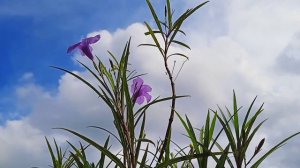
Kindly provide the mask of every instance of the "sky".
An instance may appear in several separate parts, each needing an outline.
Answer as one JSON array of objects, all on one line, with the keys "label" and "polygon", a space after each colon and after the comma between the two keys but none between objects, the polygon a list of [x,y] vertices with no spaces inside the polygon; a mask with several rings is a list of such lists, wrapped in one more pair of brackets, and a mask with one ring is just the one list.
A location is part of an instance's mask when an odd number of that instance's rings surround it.
[{"label": "sky", "polygon": [[[132,36],[130,65],[140,73],[147,73],[144,81],[153,87],[153,97],[170,95],[169,86],[163,67],[163,63],[157,52],[151,48],[137,47],[141,43],[152,42],[143,34],[146,30],[143,21],[153,23],[145,1],[135,0],[127,1],[121,0],[103,1],[91,0],[87,1],[71,0],[40,1],[0,0],[0,44],[2,64],[0,70],[0,167],[18,168],[23,167],[48,167],[51,161],[44,138],[46,135],[50,140],[53,136],[61,146],[65,145],[66,141],[79,142],[76,138],[65,132],[51,129],[57,127],[69,128],[102,140],[106,138],[106,134],[85,126],[95,125],[113,129],[111,115],[106,107],[91,90],[69,75],[49,67],[53,64],[73,71],[93,82],[93,78],[75,61],[79,60],[90,66],[89,60],[76,52],[69,54],[65,53],[68,47],[84,38],[100,34],[101,40],[92,46],[94,54],[107,61],[108,57],[107,50],[120,55],[126,41]],[[201,127],[208,108],[217,109],[218,105],[222,108],[226,106],[231,107],[233,88],[237,95],[239,105],[245,110],[250,104],[254,97],[258,96],[256,107],[263,103],[265,110],[261,119],[268,119],[258,135],[257,140],[267,138],[262,153],[284,138],[300,130],[300,100],[299,96],[300,88],[300,1],[296,0],[277,1],[265,0],[226,0],[222,1],[212,0],[191,17],[183,27],[187,35],[179,37],[193,49],[186,50],[177,46],[172,46],[172,51],[181,51],[187,53],[190,59],[185,64],[176,82],[178,94],[189,94],[190,98],[178,101],[178,110],[182,115],[187,114],[196,126]],[[300,137],[296,137],[266,160],[262,167],[278,168],[282,167],[297,168],[300,163],[299,156]],[[147,126],[148,136],[156,138],[163,137],[162,129],[166,127],[169,109],[168,103],[150,109]],[[175,15],[202,2],[197,0],[186,1],[178,0],[173,2]],[[182,126],[175,120],[173,136],[179,141],[184,141]],[[154,1],[154,6],[163,12],[163,1]],[[181,66],[182,60],[176,62],[176,71]]]}]

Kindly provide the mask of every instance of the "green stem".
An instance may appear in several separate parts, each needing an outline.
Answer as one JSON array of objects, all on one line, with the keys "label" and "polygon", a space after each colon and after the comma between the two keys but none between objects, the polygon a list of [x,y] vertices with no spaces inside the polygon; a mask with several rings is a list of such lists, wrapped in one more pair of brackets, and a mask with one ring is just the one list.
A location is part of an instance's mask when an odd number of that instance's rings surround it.
[{"label": "green stem", "polygon": [[172,125],[174,117],[175,112],[176,100],[176,96],[175,83],[173,79],[173,77],[168,65],[167,59],[168,50],[170,45],[168,41],[168,38],[170,34],[170,32],[166,35],[165,42],[165,48],[163,58],[164,56],[164,65],[168,75],[171,87],[172,97],[171,110],[168,124],[164,140],[163,139],[163,143],[157,164],[158,162],[159,164],[163,156],[167,146],[168,142],[170,139]]}]

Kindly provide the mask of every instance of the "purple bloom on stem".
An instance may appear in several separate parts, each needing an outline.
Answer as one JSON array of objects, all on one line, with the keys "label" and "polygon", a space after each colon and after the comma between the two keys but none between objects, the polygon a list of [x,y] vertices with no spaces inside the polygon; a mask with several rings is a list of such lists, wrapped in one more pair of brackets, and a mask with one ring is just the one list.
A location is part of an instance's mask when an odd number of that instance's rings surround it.
[{"label": "purple bloom on stem", "polygon": [[151,95],[147,92],[151,92],[152,90],[152,89],[149,85],[143,84],[145,82],[139,77],[138,77],[133,80],[133,84],[131,86],[131,91],[133,94],[132,99],[133,97],[133,102],[137,102],[140,106],[143,103],[145,98],[146,98],[147,103],[149,103],[151,99]]},{"label": "purple bloom on stem", "polygon": [[83,56],[85,55],[92,60],[93,60],[92,47],[89,45],[95,43],[100,40],[100,35],[96,35],[96,36],[83,39],[82,40],[82,41],[73,45],[68,48],[67,53],[69,53],[76,49],[77,48],[78,48]]}]

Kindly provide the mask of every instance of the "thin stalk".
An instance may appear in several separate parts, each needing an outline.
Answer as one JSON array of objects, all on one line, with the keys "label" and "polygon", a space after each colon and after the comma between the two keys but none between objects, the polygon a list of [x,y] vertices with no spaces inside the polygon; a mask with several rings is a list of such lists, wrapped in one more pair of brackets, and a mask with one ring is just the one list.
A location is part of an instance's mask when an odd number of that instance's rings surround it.
[{"label": "thin stalk", "polygon": [[167,54],[168,56],[168,51],[170,44],[168,41],[168,38],[171,33],[170,31],[166,36],[165,41],[165,48],[163,57],[164,59],[164,63],[165,69],[169,78],[170,83],[171,87],[172,97],[171,110],[168,125],[163,143],[160,154],[158,160],[157,164],[158,163],[160,162],[166,149],[168,142],[170,139],[172,125],[174,117],[176,102],[176,94],[175,83],[173,79],[173,77],[168,65],[168,61]]}]

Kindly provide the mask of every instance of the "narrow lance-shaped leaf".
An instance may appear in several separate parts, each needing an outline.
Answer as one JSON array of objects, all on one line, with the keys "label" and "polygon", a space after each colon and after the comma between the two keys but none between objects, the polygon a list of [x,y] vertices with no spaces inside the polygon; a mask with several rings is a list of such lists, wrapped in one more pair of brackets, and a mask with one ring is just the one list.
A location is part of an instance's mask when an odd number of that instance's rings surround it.
[{"label": "narrow lance-shaped leaf", "polygon": [[[122,144],[121,141],[115,134],[108,130],[102,127],[96,126],[89,126],[89,128],[96,128],[104,131],[108,133],[114,137],[120,144]],[[109,140],[109,137],[108,138]]]},{"label": "narrow lance-shaped leaf", "polygon": [[182,95],[184,96],[167,97],[166,98],[156,99],[143,106],[136,111],[135,116],[135,117],[141,112],[145,109],[149,107],[154,104],[165,101],[174,99],[175,97],[175,99],[180,98],[189,97],[189,95]]},{"label": "narrow lance-shaped leaf", "polygon": [[[188,136],[190,139],[192,143],[193,147],[194,147],[197,154],[200,154],[200,150],[199,150],[197,141],[196,136],[193,130],[193,128],[190,122],[189,121],[187,115],[186,117],[186,121],[184,120],[183,119],[179,114],[179,113],[176,112],[176,114],[180,120],[183,125],[185,129],[188,134]],[[203,158],[197,158],[198,164],[200,167],[201,165],[201,159]]]},{"label": "narrow lance-shaped leaf", "polygon": [[146,149],[144,152],[144,154],[142,160],[140,164],[140,168],[144,168],[148,166],[146,166],[146,161],[147,157],[149,144],[147,144]]},{"label": "narrow lance-shaped leaf", "polygon": [[224,149],[223,153],[217,163],[216,168],[224,168],[225,166],[226,160],[228,157],[228,153],[230,145],[226,145],[228,146]]},{"label": "narrow lance-shaped leaf", "polygon": [[168,21],[169,29],[172,29],[173,24],[172,23],[172,19],[173,21],[172,16],[171,5],[170,0],[167,0],[167,15]]},{"label": "narrow lance-shaped leaf", "polygon": [[[223,128],[225,132],[231,147],[232,151],[235,152],[236,152],[236,148],[237,149],[234,137],[230,128],[228,125],[228,124],[229,123],[225,124],[226,120],[226,118],[224,118],[225,122],[223,121],[221,117],[217,115],[217,117],[222,126],[222,128]],[[221,110],[221,114],[224,116],[223,112]]]},{"label": "narrow lance-shaped leaf", "polygon": [[52,161],[53,166],[55,167],[56,165],[56,159],[54,153],[50,144],[47,138],[45,136],[46,143],[47,141],[48,150],[49,150]]},{"label": "narrow lance-shaped leaf", "polygon": [[161,27],[159,19],[150,1],[151,0],[146,0],[147,3],[153,17],[160,32],[162,33],[163,31],[162,32],[162,27]]},{"label": "narrow lance-shaped leaf", "polygon": [[53,66],[50,67],[55,68],[66,72],[72,75],[81,81],[88,86],[100,97],[101,97],[104,102],[111,108],[113,108],[113,106],[109,100],[105,99],[105,97],[103,97],[103,96],[94,86],[84,79],[78,75],[70,71],[59,67]]},{"label": "narrow lance-shaped leaf", "polygon": [[[146,119],[146,115],[147,114],[143,113],[143,118],[140,129],[139,138],[140,139],[144,138],[144,131]],[[139,154],[142,141],[138,141],[136,147],[136,152],[135,150],[136,155],[136,159],[135,157],[136,162],[137,162]]]},{"label": "narrow lance-shaped leaf", "polygon": [[216,155],[220,155],[224,153],[220,152],[212,152],[214,153],[209,153],[193,154],[184,156],[175,158],[157,165],[157,167],[155,168],[165,168],[172,164],[181,162],[186,160],[190,160],[198,158],[207,157],[211,155],[211,154]]},{"label": "narrow lance-shaped leaf", "polygon": [[175,40],[172,41],[172,42],[177,44],[186,48],[191,49],[188,45],[182,42]]},{"label": "narrow lance-shaped leaf", "polygon": [[284,145],[287,141],[296,136],[300,134],[300,132],[298,132],[286,138],[272,148],[258,160],[250,167],[253,168],[257,168],[264,160],[265,159],[276,150]]},{"label": "narrow lance-shaped leaf", "polygon": [[98,81],[105,90],[108,94],[109,92],[110,98],[114,100],[114,97],[110,90],[104,82],[92,71],[89,67],[82,63],[78,61],[78,62],[88,70]]},{"label": "narrow lance-shaped leaf", "polygon": [[258,96],[256,96],[249,107],[245,117],[244,116],[244,120],[242,126],[241,133],[242,141],[243,141],[247,138],[245,134],[246,134],[246,124],[252,108],[254,104],[255,100],[256,102],[257,97]]},{"label": "narrow lance-shaped leaf", "polygon": [[69,132],[77,136],[83,140],[90,144],[100,151],[102,152],[115,163],[118,167],[122,168],[126,168],[125,166],[115,155],[105,148],[101,146],[100,145],[89,138],[78,133],[69,129],[63,128],[55,128],[57,129],[61,129]]},{"label": "narrow lance-shaped leaf", "polygon": [[162,56],[164,56],[164,53],[162,47],[161,47],[159,42],[158,41],[158,40],[153,31],[149,24],[146,22],[145,23],[145,24],[153,40],[155,44],[159,50]]},{"label": "narrow lance-shaped leaf", "polygon": [[[97,165],[99,165],[99,168],[103,168],[104,167],[105,159],[105,154],[103,153],[101,153],[101,156],[99,161]],[[105,142],[104,147],[106,149],[108,149],[108,146],[110,137],[108,135],[108,137]]]},{"label": "narrow lance-shaped leaf", "polygon": [[186,58],[188,61],[189,59],[189,57],[184,54],[180,53],[175,53],[168,55],[167,59],[168,58],[173,56],[177,56],[175,55],[180,56]]},{"label": "narrow lance-shaped leaf", "polygon": [[214,116],[212,120],[209,132],[209,143],[212,139],[215,127],[217,116],[216,115],[218,114],[214,114]]}]

